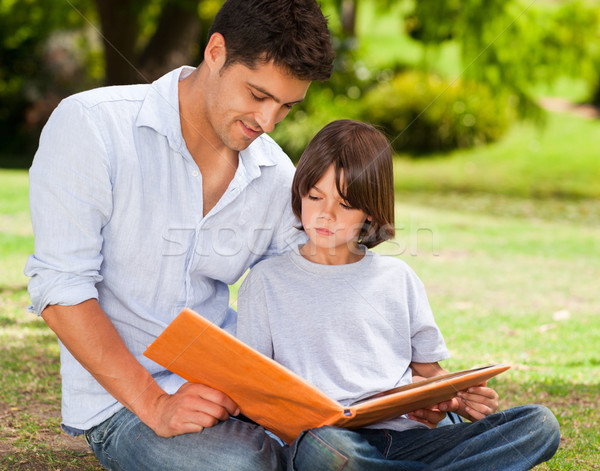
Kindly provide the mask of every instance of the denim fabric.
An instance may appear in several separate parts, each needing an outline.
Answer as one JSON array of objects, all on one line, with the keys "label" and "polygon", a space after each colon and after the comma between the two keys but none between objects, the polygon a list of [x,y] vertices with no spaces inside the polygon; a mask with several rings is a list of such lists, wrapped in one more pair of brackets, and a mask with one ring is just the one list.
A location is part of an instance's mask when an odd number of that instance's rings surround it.
[{"label": "denim fabric", "polygon": [[411,470],[462,471],[501,470],[510,471],[527,470],[552,457],[558,448],[560,437],[559,425],[553,414],[544,406],[531,405],[514,408],[494,414],[474,423],[459,423],[431,429],[414,429],[398,432],[387,430],[364,429],[353,431],[332,427],[323,427],[306,431],[291,445],[288,470],[332,470],[354,471],[361,470],[376,471],[391,470],[406,471]]},{"label": "denim fabric", "polygon": [[266,434],[264,428],[239,420],[231,419],[197,433],[181,435],[169,438],[159,437],[126,408],[109,419],[85,433],[86,440],[102,465],[107,469],[117,471],[161,471],[170,470],[185,471],[189,470],[200,471],[243,471],[276,470],[285,469],[285,449],[277,441]]}]

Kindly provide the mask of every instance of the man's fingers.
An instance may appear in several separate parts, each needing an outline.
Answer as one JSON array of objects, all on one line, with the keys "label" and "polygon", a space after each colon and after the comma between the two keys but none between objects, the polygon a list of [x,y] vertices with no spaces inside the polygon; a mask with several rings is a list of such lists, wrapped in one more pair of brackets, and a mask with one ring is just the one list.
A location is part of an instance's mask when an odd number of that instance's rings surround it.
[{"label": "man's fingers", "polygon": [[209,405],[212,404],[219,406],[225,410],[224,413],[215,409],[210,409],[215,411],[215,417],[219,417],[221,420],[225,420],[229,415],[235,415],[239,414],[239,409],[236,403],[228,396],[224,393],[220,391],[201,384],[193,383],[187,383],[182,386],[178,392],[180,391],[205,401],[203,404]]}]

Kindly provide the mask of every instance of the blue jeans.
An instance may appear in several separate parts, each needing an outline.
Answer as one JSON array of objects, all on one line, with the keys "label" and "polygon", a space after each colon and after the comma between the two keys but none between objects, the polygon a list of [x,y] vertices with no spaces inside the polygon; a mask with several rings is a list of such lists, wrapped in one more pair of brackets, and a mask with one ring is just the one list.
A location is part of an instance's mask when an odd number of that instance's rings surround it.
[{"label": "blue jeans", "polygon": [[355,471],[360,470],[377,471],[392,470],[403,471],[414,470],[459,471],[503,470],[508,471],[527,470],[552,457],[558,448],[560,437],[559,425],[553,414],[544,406],[531,405],[518,407],[497,413],[473,423],[459,423],[431,429],[412,429],[400,432],[386,430],[364,429],[354,431],[333,427],[322,427],[303,432],[290,447],[288,470],[332,470]]},{"label": "blue jeans", "polygon": [[88,443],[102,465],[107,469],[118,471],[189,470],[231,471],[232,470],[249,471],[285,469],[286,450],[278,441],[267,435],[262,427],[235,419],[229,419],[199,433],[186,434],[168,438],[159,437],[130,411],[124,408],[109,419],[84,434]]}]

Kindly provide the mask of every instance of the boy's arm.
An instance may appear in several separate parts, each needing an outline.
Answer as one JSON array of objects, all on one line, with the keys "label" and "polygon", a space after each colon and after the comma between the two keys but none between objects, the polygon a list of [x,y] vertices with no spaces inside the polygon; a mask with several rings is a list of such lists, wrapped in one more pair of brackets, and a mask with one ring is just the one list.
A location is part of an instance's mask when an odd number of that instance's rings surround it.
[{"label": "boy's arm", "polygon": [[[467,419],[473,421],[479,420],[497,411],[498,407],[498,394],[491,388],[487,387],[485,382],[479,385],[471,387],[464,391],[459,391],[457,397],[428,408],[414,411],[409,414],[409,418],[426,424],[431,427],[435,427],[439,421],[443,419],[448,411],[455,412]],[[410,366],[413,372],[413,381],[440,375],[447,373],[437,362],[429,363],[421,363],[411,362]]]}]

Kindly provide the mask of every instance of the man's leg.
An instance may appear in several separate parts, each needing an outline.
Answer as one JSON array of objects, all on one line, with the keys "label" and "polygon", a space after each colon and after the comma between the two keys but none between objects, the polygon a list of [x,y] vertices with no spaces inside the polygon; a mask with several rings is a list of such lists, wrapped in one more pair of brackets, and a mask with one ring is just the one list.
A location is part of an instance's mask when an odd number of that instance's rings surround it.
[{"label": "man's leg", "polygon": [[261,427],[238,420],[231,419],[198,433],[186,434],[168,438],[159,437],[130,411],[123,409],[87,434],[87,438],[93,451],[105,468],[117,471],[144,471],[176,469],[181,471],[190,470],[228,471],[233,470],[276,470],[284,468],[284,448],[274,439],[268,436]]}]

